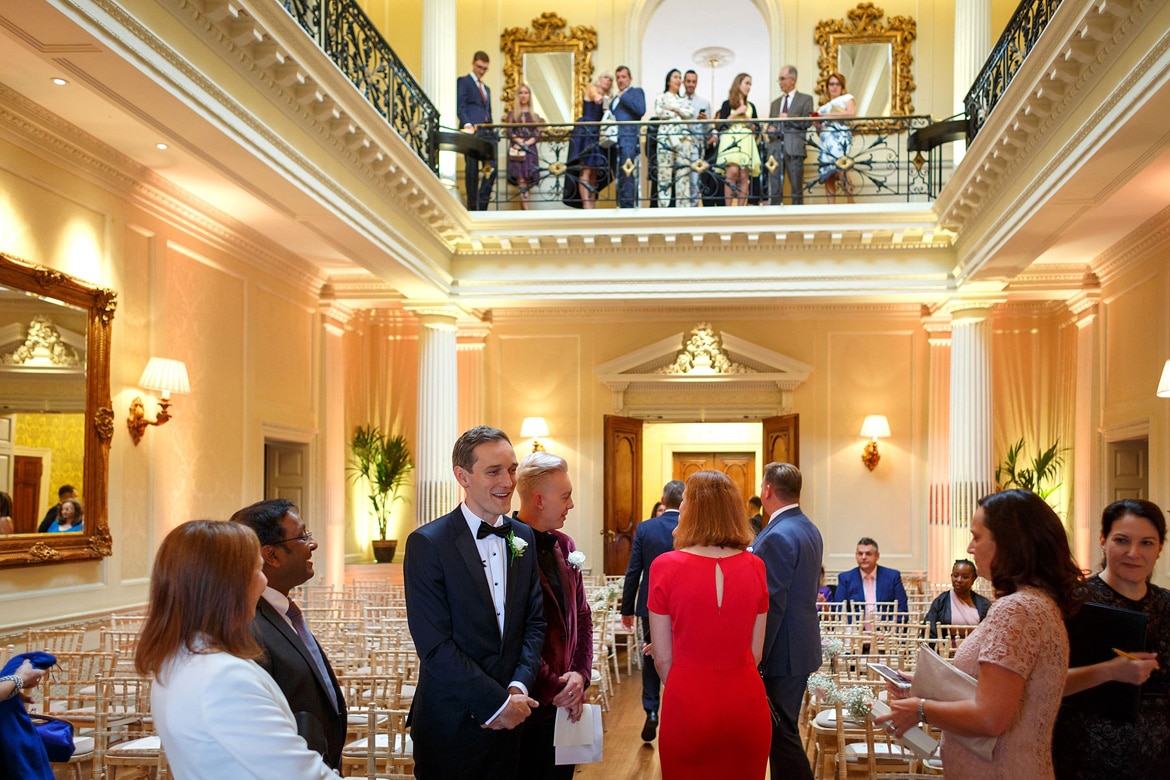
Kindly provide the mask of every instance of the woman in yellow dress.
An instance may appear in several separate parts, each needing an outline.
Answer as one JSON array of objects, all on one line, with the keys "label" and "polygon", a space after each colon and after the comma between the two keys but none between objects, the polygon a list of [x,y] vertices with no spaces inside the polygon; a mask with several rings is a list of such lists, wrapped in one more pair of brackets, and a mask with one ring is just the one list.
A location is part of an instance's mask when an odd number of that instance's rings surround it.
[{"label": "woman in yellow dress", "polygon": [[757,135],[758,128],[753,121],[758,115],[754,105],[747,100],[752,84],[752,77],[746,73],[740,73],[734,78],[728,97],[716,115],[718,119],[733,120],[719,125],[721,131],[716,165],[723,168],[725,181],[725,205],[746,205],[750,192],[750,178],[760,175],[760,159]]}]

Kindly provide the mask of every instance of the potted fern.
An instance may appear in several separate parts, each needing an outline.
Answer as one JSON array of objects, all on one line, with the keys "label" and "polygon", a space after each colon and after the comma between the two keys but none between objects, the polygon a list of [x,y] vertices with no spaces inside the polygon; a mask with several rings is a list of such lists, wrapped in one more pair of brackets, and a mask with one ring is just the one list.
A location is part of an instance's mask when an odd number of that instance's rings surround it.
[{"label": "potted fern", "polygon": [[1032,491],[1046,501],[1062,484],[1058,479],[1067,447],[1061,447],[1059,437],[1045,451],[1038,451],[1029,464],[1025,463],[1021,457],[1026,441],[1022,438],[1008,448],[1004,461],[996,466],[995,477],[998,489],[1020,488]]},{"label": "potted fern", "polygon": [[400,434],[391,436],[386,434],[377,426],[370,425],[356,429],[350,444],[351,452],[350,470],[354,479],[364,479],[368,489],[368,496],[380,537],[372,542],[375,560],[380,563],[392,562],[397,547],[397,539],[386,540],[388,518],[394,501],[406,499],[398,494],[414,466],[406,437]]}]

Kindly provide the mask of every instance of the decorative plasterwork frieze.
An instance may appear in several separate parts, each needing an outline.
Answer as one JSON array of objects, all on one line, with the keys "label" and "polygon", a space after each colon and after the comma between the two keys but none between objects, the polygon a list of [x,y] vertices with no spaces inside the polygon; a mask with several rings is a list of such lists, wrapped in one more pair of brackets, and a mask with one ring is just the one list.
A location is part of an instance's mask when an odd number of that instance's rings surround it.
[{"label": "decorative plasterwork frieze", "polygon": [[[613,391],[615,413],[630,413],[635,411],[626,401],[636,399],[639,416],[644,416],[651,407],[669,406],[676,400],[689,408],[698,405],[736,403],[726,395],[734,392],[736,399],[746,395],[753,396],[752,407],[758,406],[761,398],[771,400],[763,404],[777,413],[792,407],[792,391],[807,379],[813,367],[726,332],[716,332],[706,323],[700,323],[688,333],[681,332],[647,345],[596,367],[593,373]],[[728,363],[740,364],[740,371],[723,373],[703,372],[681,373],[664,373],[662,369],[678,363],[679,353],[711,355],[710,348],[716,344]],[[696,334],[702,335],[698,347],[689,344]]]},{"label": "decorative plasterwork frieze", "polygon": [[[1091,85],[1094,78],[1121,49],[1125,39],[1140,30],[1143,19],[1156,0],[1105,0],[1091,3],[1063,3],[1052,18],[1038,45],[1034,48],[966,154],[963,163],[943,189],[936,204],[942,226],[959,231],[976,220],[986,210],[1002,202],[1000,197],[1013,183],[1020,170],[1034,159],[1036,150],[1046,143],[1060,120]],[[1052,173],[1065,170],[1069,157],[1079,153],[1085,139],[1099,137],[1102,125],[1119,104],[1133,105],[1130,90],[1143,78],[1157,59],[1156,54],[1132,69],[1124,83],[1117,86],[1072,139],[1048,159],[1045,175],[1036,176],[1018,199],[1026,203],[1042,201]],[[1004,219],[1019,218],[1018,209],[1006,208]]]},{"label": "decorative plasterwork frieze", "polygon": [[[732,319],[802,320],[860,318],[871,322],[876,318],[901,320],[916,318],[921,310],[921,304],[902,304],[880,303],[865,304],[797,303],[786,302],[782,307],[764,303],[754,304],[740,299],[733,308],[726,305],[717,307],[679,301],[672,301],[659,305],[641,299],[630,306],[613,305],[606,302],[583,302],[575,304],[571,310],[573,320],[578,322],[591,321],[675,321],[688,318],[707,320]],[[566,312],[565,305],[524,308],[495,308],[490,311],[491,321],[495,323],[527,323],[565,318]]]},{"label": "decorative plasterwork frieze", "polygon": [[[210,44],[224,52],[224,58],[313,131],[320,143],[398,206],[414,214],[418,223],[446,245],[459,224],[459,204],[443,187],[436,176],[339,71],[279,3],[243,0],[170,0],[178,18]],[[233,111],[290,156],[300,157],[299,152],[253,119],[210,82],[200,86],[212,95],[219,93],[221,106]],[[379,218],[370,208],[337,183],[323,180],[318,184],[331,187],[332,195],[369,218]],[[189,74],[203,81],[200,74]]]},{"label": "decorative plasterwork frieze", "polygon": [[1157,252],[1164,252],[1170,245],[1170,205],[1148,219],[1141,225],[1096,258],[1091,263],[1101,284],[1106,285],[1127,269],[1131,264],[1142,261]]},{"label": "decorative plasterwork frieze", "polygon": [[324,281],[316,268],[233,217],[178,186],[5,85],[0,83],[0,135],[22,148],[56,159],[68,170],[109,191],[124,197],[156,218],[189,232],[231,253],[264,272],[280,277],[317,296]]}]

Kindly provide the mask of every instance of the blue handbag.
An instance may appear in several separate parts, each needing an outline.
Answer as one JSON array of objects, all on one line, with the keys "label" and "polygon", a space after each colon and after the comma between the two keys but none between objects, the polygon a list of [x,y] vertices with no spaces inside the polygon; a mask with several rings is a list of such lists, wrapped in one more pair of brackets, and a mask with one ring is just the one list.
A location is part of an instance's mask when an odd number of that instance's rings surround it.
[{"label": "blue handbag", "polygon": [[30,713],[29,717],[33,724],[34,728],[43,741],[50,763],[67,763],[73,755],[75,750],[73,725],[68,721],[37,713]]}]

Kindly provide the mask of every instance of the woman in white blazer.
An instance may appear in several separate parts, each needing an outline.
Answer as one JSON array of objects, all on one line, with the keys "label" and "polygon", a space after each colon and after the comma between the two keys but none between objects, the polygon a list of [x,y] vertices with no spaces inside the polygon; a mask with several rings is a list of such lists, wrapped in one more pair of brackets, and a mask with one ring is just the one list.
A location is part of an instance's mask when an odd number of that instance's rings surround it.
[{"label": "woman in white blazer", "polygon": [[263,653],[249,630],[258,599],[266,586],[257,536],[249,527],[235,523],[202,520],[183,523],[168,534],[159,548],[152,575],[149,611],[135,656],[138,672],[155,676],[151,711],[167,757],[177,780],[217,780],[250,778],[280,780],[336,779],[336,775],[297,733],[294,717],[276,682],[253,660]]}]

